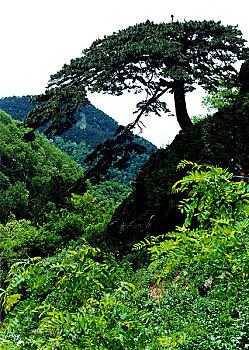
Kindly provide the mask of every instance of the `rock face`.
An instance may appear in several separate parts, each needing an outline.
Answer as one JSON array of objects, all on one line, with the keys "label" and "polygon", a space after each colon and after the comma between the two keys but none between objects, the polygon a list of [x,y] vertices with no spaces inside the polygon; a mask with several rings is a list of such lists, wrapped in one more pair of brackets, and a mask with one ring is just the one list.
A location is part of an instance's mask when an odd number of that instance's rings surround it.
[{"label": "rock face", "polygon": [[190,129],[184,132],[180,132],[168,148],[159,150],[153,154],[137,175],[133,182],[135,190],[116,210],[108,229],[107,234],[112,243],[120,250],[129,250],[132,245],[147,236],[161,234],[174,229],[175,225],[180,225],[183,220],[180,213],[177,209],[178,198],[171,193],[172,185],[183,176],[183,172],[176,171],[177,164],[184,159],[199,163],[205,163],[227,168],[236,175],[245,175],[249,173],[249,99],[246,95],[249,91],[249,63],[245,62],[242,66],[240,74],[241,92],[234,104],[229,107],[218,112],[214,115],[196,124]]}]

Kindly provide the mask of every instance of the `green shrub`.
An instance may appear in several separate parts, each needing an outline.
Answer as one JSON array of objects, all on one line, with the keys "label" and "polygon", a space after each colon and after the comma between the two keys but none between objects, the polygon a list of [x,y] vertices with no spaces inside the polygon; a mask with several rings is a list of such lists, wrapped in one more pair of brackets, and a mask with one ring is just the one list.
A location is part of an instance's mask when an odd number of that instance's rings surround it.
[{"label": "green shrub", "polygon": [[149,242],[138,244],[137,247],[152,243],[148,250],[156,264],[163,257],[164,266],[162,275],[166,275],[172,271],[185,271],[185,274],[192,274],[193,267],[200,266],[205,269],[204,279],[212,276],[212,282],[217,289],[221,288],[221,292],[225,288],[227,293],[230,294],[248,287],[249,267],[249,238],[248,234],[249,226],[249,187],[243,182],[235,182],[231,181],[233,175],[226,170],[216,167],[194,164],[187,161],[180,163],[179,168],[191,165],[193,169],[182,179],[173,186],[173,191],[187,193],[186,198],[180,201],[179,207],[182,212],[186,214],[186,218],[182,227],[176,227],[176,231],[168,233],[163,237],[156,238]]}]

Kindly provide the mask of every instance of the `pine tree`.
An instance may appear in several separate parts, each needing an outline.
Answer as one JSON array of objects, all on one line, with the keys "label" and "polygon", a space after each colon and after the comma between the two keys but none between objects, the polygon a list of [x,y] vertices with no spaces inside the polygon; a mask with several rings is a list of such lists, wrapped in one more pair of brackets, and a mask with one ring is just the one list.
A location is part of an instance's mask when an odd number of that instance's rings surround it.
[{"label": "pine tree", "polygon": [[208,91],[216,89],[222,76],[224,85],[230,87],[236,83],[238,74],[233,64],[238,60],[244,60],[248,55],[248,49],[244,47],[245,41],[240,30],[233,26],[223,26],[220,22],[208,21],[191,21],[163,23],[156,24],[149,21],[132,26],[93,42],[89,48],[84,50],[81,57],[71,60],[70,64],[65,65],[59,72],[52,76],[45,94],[37,96],[33,101],[37,106],[36,110],[31,111],[23,124],[35,128],[46,124],[45,134],[59,134],[70,127],[75,121],[73,115],[76,109],[89,103],[87,92],[101,92],[120,96],[125,91],[138,93],[146,91],[146,97],[137,104],[135,113],[137,118],[127,126],[129,130],[140,124],[140,117],[153,112],[159,115],[163,112],[169,112],[167,104],[159,99],[167,92],[174,94],[176,117],[182,130],[189,128],[192,124],[187,111],[185,94],[194,90],[196,84],[201,86]]}]

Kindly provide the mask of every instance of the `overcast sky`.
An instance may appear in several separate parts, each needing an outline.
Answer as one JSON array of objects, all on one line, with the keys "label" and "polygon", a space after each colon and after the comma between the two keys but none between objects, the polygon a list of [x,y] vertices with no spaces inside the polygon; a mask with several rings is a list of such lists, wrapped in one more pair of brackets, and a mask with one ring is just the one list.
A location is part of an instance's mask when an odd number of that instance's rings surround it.
[{"label": "overcast sky", "polygon": [[[0,64],[0,97],[29,95],[43,93],[50,75],[58,71],[64,63],[69,63],[72,58],[79,57],[83,49],[89,46],[96,39],[148,19],[157,22],[170,22],[172,13],[178,21],[189,20],[219,20],[224,24],[238,25],[239,29],[243,32],[245,40],[249,40],[248,0],[150,0],[62,0],[0,0],[0,41],[1,45]],[[127,124],[131,119],[136,103],[134,97],[127,94],[122,97],[115,97],[100,94],[92,96],[91,101],[96,107],[101,109],[122,124]],[[164,145],[170,142],[179,129],[175,118],[164,116],[160,118],[155,116],[144,120],[147,127],[141,135],[159,146]],[[190,115],[198,115],[203,112],[201,108],[201,94],[193,94],[188,96],[188,109]]]}]

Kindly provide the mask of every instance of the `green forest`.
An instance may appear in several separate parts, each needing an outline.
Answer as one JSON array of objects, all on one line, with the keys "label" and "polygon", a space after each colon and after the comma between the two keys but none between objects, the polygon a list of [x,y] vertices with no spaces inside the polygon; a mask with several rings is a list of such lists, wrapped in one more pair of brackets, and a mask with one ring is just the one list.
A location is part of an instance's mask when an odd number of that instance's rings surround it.
[{"label": "green forest", "polygon": [[[173,22],[156,24],[149,21],[119,31],[96,41],[78,58],[74,59],[51,77],[45,93],[37,96],[5,97],[0,100],[0,347],[4,350],[46,350],[121,349],[155,350],[166,349],[197,350],[249,350],[249,87],[249,51],[241,33],[235,26],[223,26],[220,22],[208,21]],[[141,118],[152,113],[162,116],[172,113],[164,100],[169,92],[174,95],[175,116],[182,129],[169,146],[160,149],[132,133],[135,127],[144,127]],[[123,127],[92,105],[87,95],[89,91],[120,96],[125,92],[147,95],[135,106],[134,121]],[[203,102],[209,107],[207,116],[189,116],[185,96],[194,91],[198,84],[208,93]],[[242,68],[236,70],[238,61]]]}]

